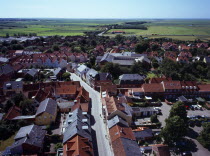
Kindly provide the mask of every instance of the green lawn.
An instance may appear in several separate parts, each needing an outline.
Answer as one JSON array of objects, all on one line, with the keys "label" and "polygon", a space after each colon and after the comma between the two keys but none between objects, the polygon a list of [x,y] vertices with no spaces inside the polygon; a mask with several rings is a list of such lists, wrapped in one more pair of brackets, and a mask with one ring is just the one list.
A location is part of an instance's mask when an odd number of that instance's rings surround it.
[{"label": "green lawn", "polygon": [[12,145],[14,141],[14,138],[16,134],[13,135],[9,138],[5,140],[0,140],[0,151],[4,151],[6,148],[7,147]]}]

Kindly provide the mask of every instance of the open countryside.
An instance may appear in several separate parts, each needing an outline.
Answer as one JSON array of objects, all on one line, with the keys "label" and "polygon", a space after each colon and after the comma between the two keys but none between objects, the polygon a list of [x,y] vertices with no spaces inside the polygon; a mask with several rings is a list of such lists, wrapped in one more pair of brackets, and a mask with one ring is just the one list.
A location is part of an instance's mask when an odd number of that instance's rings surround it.
[{"label": "open countryside", "polygon": [[114,31],[124,31],[126,36],[133,35],[142,36],[152,38],[162,38],[166,37],[175,39],[186,40],[193,40],[197,39],[206,40],[210,39],[210,20],[206,19],[207,20],[201,19],[196,20],[194,19],[187,19],[183,20],[177,19],[158,19],[152,20],[144,19],[146,20],[130,19],[36,19],[32,20],[6,21],[1,21],[0,28],[0,36],[4,36],[8,33],[11,37],[15,34],[22,33],[35,33],[39,36],[51,36],[55,35],[66,36],[85,35],[84,32],[93,31],[104,31],[106,27],[108,27],[111,25],[123,25],[127,22],[145,21],[148,23],[143,24],[148,30],[136,29],[108,29],[110,30],[103,35],[113,37],[117,35],[111,33]]}]

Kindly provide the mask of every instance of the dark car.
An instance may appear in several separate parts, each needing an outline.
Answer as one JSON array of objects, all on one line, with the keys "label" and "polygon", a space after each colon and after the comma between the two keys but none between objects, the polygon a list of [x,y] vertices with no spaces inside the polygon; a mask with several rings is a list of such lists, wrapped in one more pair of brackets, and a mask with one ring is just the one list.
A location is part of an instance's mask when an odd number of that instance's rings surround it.
[{"label": "dark car", "polygon": [[181,155],[184,156],[192,156],[191,152],[189,151],[185,151],[184,153],[183,151]]}]

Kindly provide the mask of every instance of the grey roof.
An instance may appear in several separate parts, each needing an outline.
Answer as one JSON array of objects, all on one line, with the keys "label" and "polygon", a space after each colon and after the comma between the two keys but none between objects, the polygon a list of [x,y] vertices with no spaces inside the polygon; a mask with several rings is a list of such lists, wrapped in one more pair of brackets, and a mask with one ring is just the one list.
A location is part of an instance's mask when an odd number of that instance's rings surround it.
[{"label": "grey roof", "polygon": [[145,76],[137,74],[124,74],[119,77],[120,80],[125,80],[123,81],[128,80],[140,80],[138,81],[144,80]]},{"label": "grey roof", "polygon": [[99,73],[99,80],[103,81],[106,80],[112,80],[112,77],[110,73]]},{"label": "grey roof", "polygon": [[0,113],[0,121],[1,121],[4,115],[4,113]]},{"label": "grey roof", "polygon": [[[9,147],[4,151],[3,155],[9,155],[7,154],[16,155],[21,155],[23,152],[22,143],[32,145],[37,147],[42,148],[43,146],[44,139],[46,132],[41,126],[34,125],[30,125],[20,128],[20,129],[14,139],[15,139],[15,142]],[[36,152],[34,151],[33,151],[31,152]],[[37,152],[38,154],[38,151]]]},{"label": "grey roof", "polygon": [[4,62],[5,63],[9,61],[9,59],[8,58],[0,57],[0,62]]},{"label": "grey roof", "polygon": [[37,110],[36,115],[36,116],[44,112],[46,112],[50,114],[55,115],[55,114],[57,110],[57,102],[54,100],[50,98],[48,98],[46,99],[40,103],[40,104]]},{"label": "grey roof", "polygon": [[88,71],[89,68],[85,65],[81,64],[83,65],[81,65],[76,69],[80,72],[82,72],[87,69]]},{"label": "grey roof", "polygon": [[147,57],[147,54],[131,54],[131,57],[133,57],[137,58],[142,57],[142,56]]},{"label": "grey roof", "polygon": [[103,57],[104,56],[97,56],[96,59],[96,63],[99,63]]},{"label": "grey roof", "polygon": [[183,102],[187,102],[189,100],[183,96],[179,96],[181,97],[178,97],[179,101]]},{"label": "grey roof", "polygon": [[34,125],[28,125],[30,126],[26,126],[21,128],[20,129],[14,138],[16,141],[16,139],[20,139],[24,137],[26,137],[26,135],[30,133]]},{"label": "grey roof", "polygon": [[153,133],[152,129],[146,129],[142,131],[133,131],[136,138],[142,139],[150,137],[153,137]]},{"label": "grey roof", "polygon": [[128,116],[132,116],[133,111],[132,108],[133,107],[131,107],[127,104],[126,103],[122,103],[123,107],[125,108],[124,111]]},{"label": "grey roof", "polygon": [[63,142],[64,143],[70,139],[77,134],[85,138],[87,138],[91,141],[92,141],[91,134],[90,119],[89,115],[85,113],[87,115],[83,115],[83,113],[81,109],[77,109],[70,113],[69,114],[67,118],[65,123],[66,125],[66,129],[64,133]]},{"label": "grey roof", "polygon": [[142,156],[141,151],[140,153],[140,149],[136,141],[135,140],[131,140],[126,138],[122,138],[121,136],[120,140],[121,139],[125,153],[126,153],[126,156]]},{"label": "grey roof", "polygon": [[87,72],[86,76],[87,75],[91,77],[97,77],[95,76],[99,73],[95,70],[93,69],[91,69]]},{"label": "grey roof", "polygon": [[135,112],[147,112],[152,111],[153,112],[157,112],[157,110],[153,107],[132,107],[132,111]]},{"label": "grey roof", "polygon": [[74,104],[74,102],[72,101],[63,101],[65,100],[61,101],[57,100],[58,107],[62,109],[63,108],[71,108]]},{"label": "grey roof", "polygon": [[[77,120],[79,120],[89,125],[90,125],[90,117],[87,113],[83,114],[82,110],[78,108],[79,109],[76,109],[72,112],[69,113],[66,119],[64,126],[65,128],[67,127],[73,122]],[[85,120],[87,121],[82,121]]]},{"label": "grey roof", "polygon": [[23,88],[23,82],[21,81],[7,81],[9,82],[4,82],[3,88],[4,90],[11,89],[19,89]]},{"label": "grey roof", "polygon": [[104,61],[108,62],[112,62],[114,58],[114,56],[108,53],[104,54],[104,55],[101,60],[100,62]]},{"label": "grey roof", "polygon": [[10,73],[14,72],[14,70],[11,65],[7,65],[9,64],[1,66],[0,67],[0,75],[5,74],[5,75]]},{"label": "grey roof", "polygon": [[18,116],[12,119],[13,120],[20,120],[33,119],[35,118],[35,115],[30,115],[26,116]]},{"label": "grey roof", "polygon": [[124,66],[132,66],[133,65],[135,61],[133,60],[113,60],[112,62],[116,64],[118,64]]},{"label": "grey roof", "polygon": [[137,58],[137,61],[150,63],[151,62],[149,58],[148,60],[148,57],[144,56],[140,56],[142,57]]},{"label": "grey roof", "polygon": [[56,68],[53,72],[54,75],[56,76],[60,73],[61,69],[60,67],[58,68]]},{"label": "grey roof", "polygon": [[206,59],[206,63],[210,63],[210,57],[206,56],[207,57],[203,57]]},{"label": "grey roof", "polygon": [[33,68],[26,73],[33,77],[38,73],[38,70]]},{"label": "grey roof", "polygon": [[129,127],[128,123],[120,117],[117,115],[116,116],[112,118],[109,120],[108,121],[108,127],[111,128],[116,125],[118,125],[118,124],[122,126]]}]

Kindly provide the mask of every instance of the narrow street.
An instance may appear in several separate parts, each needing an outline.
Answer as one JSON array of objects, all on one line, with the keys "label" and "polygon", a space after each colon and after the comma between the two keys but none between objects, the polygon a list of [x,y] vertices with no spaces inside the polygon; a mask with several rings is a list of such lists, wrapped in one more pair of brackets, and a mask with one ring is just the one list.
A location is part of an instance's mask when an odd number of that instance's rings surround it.
[{"label": "narrow street", "polygon": [[83,86],[89,93],[89,95],[92,101],[92,105],[91,114],[93,116],[94,120],[94,124],[92,125],[92,129],[95,131],[96,135],[97,144],[98,148],[98,155],[101,156],[114,156],[112,149],[110,145],[109,141],[106,136],[109,136],[109,134],[107,130],[107,126],[105,125],[102,117],[100,117],[100,114],[102,114],[102,105],[100,97],[100,93],[96,91],[88,85],[83,81],[82,81],[80,77],[79,77],[73,73],[71,73],[71,79],[75,81],[80,81],[82,87]]}]

